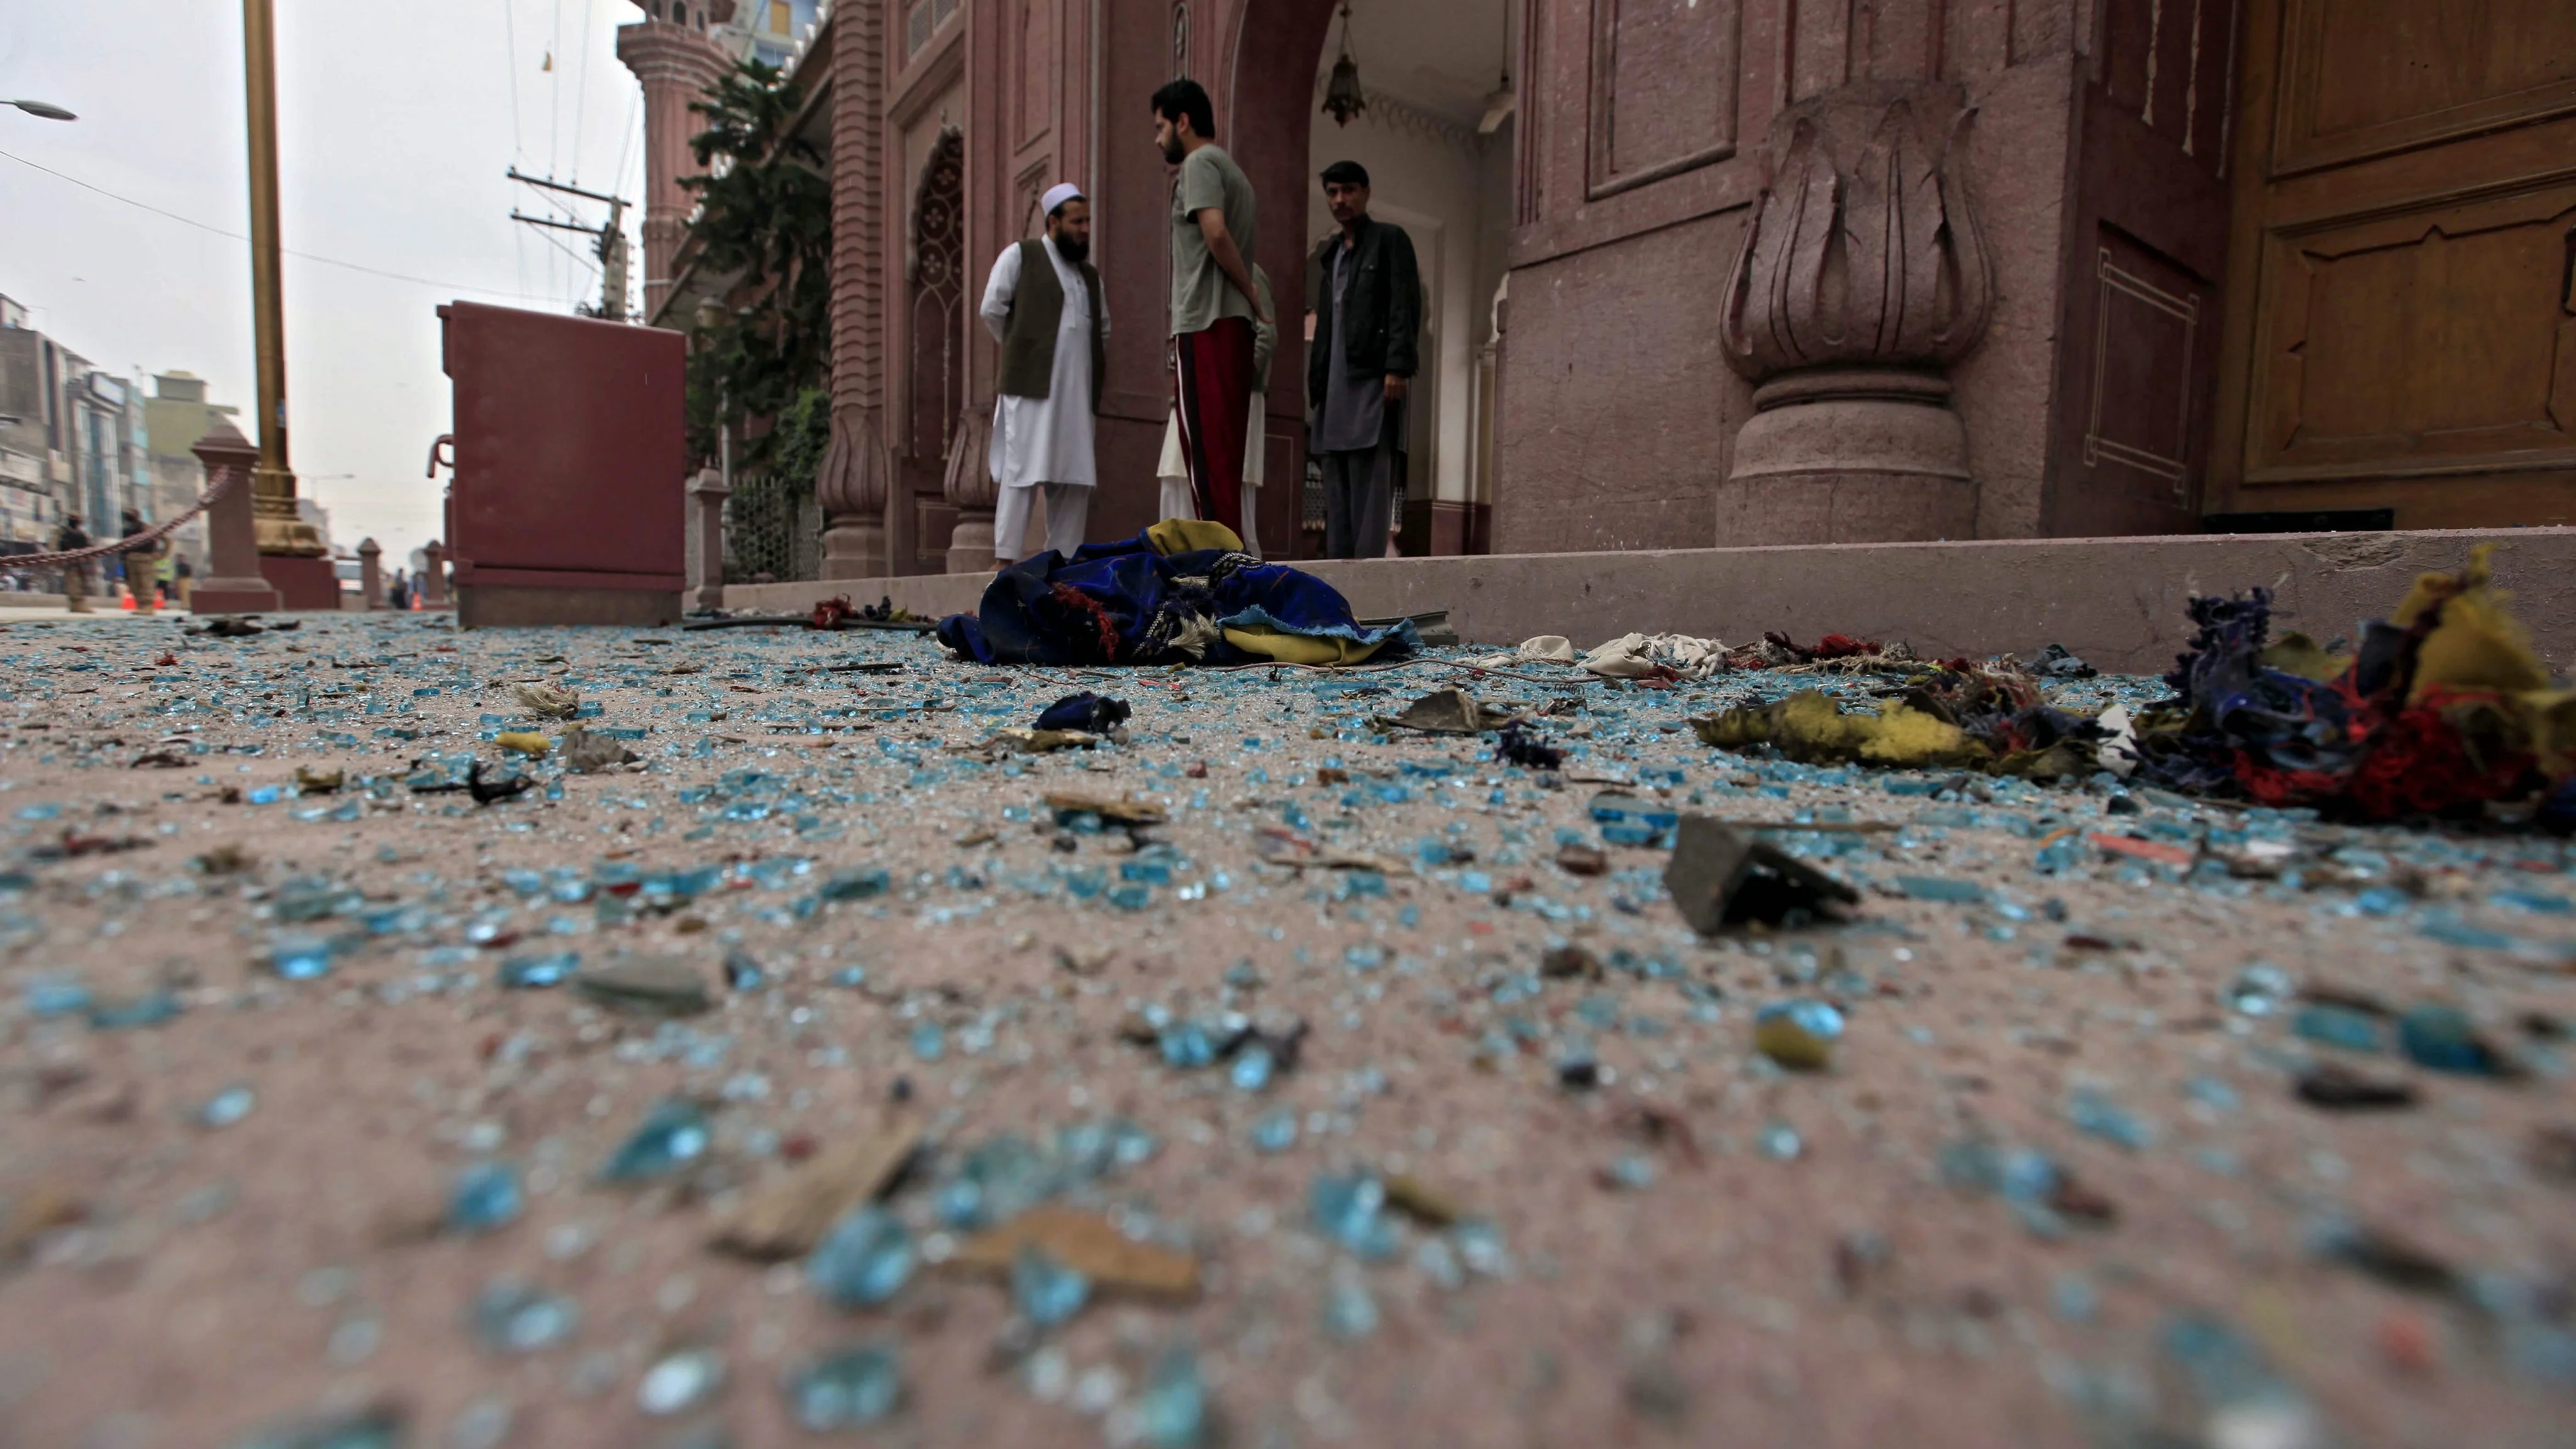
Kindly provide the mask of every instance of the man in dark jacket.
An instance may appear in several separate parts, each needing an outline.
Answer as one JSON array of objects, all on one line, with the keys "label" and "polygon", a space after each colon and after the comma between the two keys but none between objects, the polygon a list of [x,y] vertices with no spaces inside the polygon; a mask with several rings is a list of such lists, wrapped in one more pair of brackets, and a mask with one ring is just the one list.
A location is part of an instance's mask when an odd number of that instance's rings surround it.
[{"label": "man in dark jacket", "polygon": [[1417,369],[1422,297],[1416,254],[1404,229],[1369,217],[1370,177],[1361,164],[1344,159],[1322,171],[1324,193],[1341,233],[1324,241],[1312,259],[1313,328],[1308,353],[1308,391],[1313,427],[1313,450],[1321,462],[1327,514],[1327,558],[1382,558],[1388,541],[1392,494],[1402,475],[1408,383]]},{"label": "man in dark jacket", "polygon": [[[63,572],[64,588],[69,611],[77,613],[93,612],[87,596],[90,562],[82,561],[66,565]],[[90,548],[92,540],[83,527],[81,516],[74,514],[65,517],[55,536],[54,548],[61,553]]]}]

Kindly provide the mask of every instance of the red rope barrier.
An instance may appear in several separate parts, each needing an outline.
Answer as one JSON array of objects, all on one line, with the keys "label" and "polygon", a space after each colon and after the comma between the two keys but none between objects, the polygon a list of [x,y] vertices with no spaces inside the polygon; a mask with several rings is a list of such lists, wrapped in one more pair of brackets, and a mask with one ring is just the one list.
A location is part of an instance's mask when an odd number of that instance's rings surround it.
[{"label": "red rope barrier", "polygon": [[220,469],[208,488],[188,511],[138,533],[83,549],[32,554],[0,556],[0,568],[29,569],[57,567],[129,552],[158,542],[179,527],[198,516],[235,489],[251,470],[237,466]]}]

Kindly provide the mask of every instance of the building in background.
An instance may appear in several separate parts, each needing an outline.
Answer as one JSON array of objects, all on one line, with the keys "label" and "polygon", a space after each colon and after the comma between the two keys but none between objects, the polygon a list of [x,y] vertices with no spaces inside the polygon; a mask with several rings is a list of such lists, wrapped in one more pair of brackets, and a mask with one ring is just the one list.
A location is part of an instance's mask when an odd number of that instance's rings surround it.
[{"label": "building in background", "polygon": [[[1213,94],[1219,136],[1260,195],[1258,254],[1286,305],[1325,226],[1313,177],[1342,154],[1371,165],[1377,214],[1414,228],[1429,297],[1413,456],[1419,545],[1509,552],[2166,533],[2277,527],[2482,527],[2576,522],[2567,245],[2576,181],[2532,158],[2576,153],[2576,5],[2415,0],[2338,7],[2299,0],[1878,0],[1865,4],[1730,0],[834,0],[788,58],[834,178],[834,444],[820,479],[830,578],[974,567],[991,502],[973,457],[992,406],[992,344],[962,319],[972,272],[1037,226],[1034,198],[1060,179],[1087,189],[1114,334],[1102,394],[1095,529],[1111,537],[1150,520],[1169,393],[1162,335],[1170,171],[1147,143],[1146,97],[1165,79],[1192,76]],[[1294,386],[1270,392],[1262,535],[1295,540],[1306,443]],[[619,50],[724,54],[709,30],[771,22],[738,6],[649,2]],[[647,252],[647,317],[687,326],[686,199],[667,160],[655,180],[669,240]],[[685,96],[648,104],[648,155],[685,154]],[[1305,343],[1287,327],[1273,376],[1299,377]]]},{"label": "building in background", "polygon": [[711,27],[710,36],[738,57],[757,60],[765,64],[783,68],[796,56],[799,44],[811,34],[817,22],[818,0],[739,0],[732,22]]},{"label": "building in background", "polygon": [[[192,507],[207,483],[204,468],[192,450],[217,417],[237,415],[239,408],[208,403],[206,382],[191,372],[178,370],[154,376],[154,395],[145,401],[148,465],[154,520],[174,516]],[[199,517],[181,526],[171,537],[177,550],[201,569],[209,563],[205,518]]]},{"label": "building in background", "polygon": [[30,327],[26,307],[0,296],[0,554],[37,552],[59,518],[53,482],[56,459],[56,399],[47,384],[52,362],[49,342]]}]

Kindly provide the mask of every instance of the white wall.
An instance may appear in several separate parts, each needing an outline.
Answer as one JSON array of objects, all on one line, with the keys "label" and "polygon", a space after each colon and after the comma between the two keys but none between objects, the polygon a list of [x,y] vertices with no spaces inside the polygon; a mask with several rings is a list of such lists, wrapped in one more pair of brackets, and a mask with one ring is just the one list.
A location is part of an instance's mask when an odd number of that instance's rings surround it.
[{"label": "white wall", "polygon": [[1356,160],[1371,173],[1373,216],[1405,227],[1413,236],[1429,301],[1425,314],[1422,375],[1415,378],[1410,497],[1463,501],[1470,497],[1475,354],[1487,337],[1490,294],[1501,273],[1502,235],[1509,225],[1509,128],[1490,138],[1372,90],[1369,107],[1344,128],[1319,111],[1312,122],[1309,177],[1310,244],[1336,230],[1322,193],[1319,171],[1336,160]]}]

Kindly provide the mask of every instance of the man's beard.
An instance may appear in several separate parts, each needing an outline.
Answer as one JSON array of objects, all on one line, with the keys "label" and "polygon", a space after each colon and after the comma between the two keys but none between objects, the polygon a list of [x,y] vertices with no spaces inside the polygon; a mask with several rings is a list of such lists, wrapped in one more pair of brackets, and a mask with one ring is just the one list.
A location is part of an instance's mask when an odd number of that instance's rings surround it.
[{"label": "man's beard", "polygon": [[1168,163],[1178,164],[1186,157],[1186,149],[1181,140],[1176,137],[1162,146],[1162,153]]},{"label": "man's beard", "polygon": [[1069,235],[1057,234],[1053,240],[1057,251],[1068,262],[1079,264],[1087,259],[1089,249],[1087,240],[1079,240]]}]

